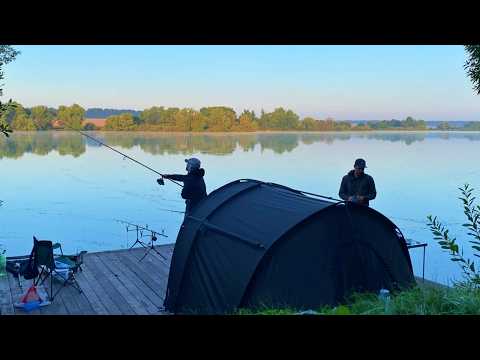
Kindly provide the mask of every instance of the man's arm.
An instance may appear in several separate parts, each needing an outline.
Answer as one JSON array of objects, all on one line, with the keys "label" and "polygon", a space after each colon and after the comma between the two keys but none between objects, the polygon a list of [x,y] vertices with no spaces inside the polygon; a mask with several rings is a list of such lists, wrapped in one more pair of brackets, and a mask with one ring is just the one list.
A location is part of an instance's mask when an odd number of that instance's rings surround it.
[{"label": "man's arm", "polygon": [[163,178],[170,179],[172,180],[184,182],[187,176],[188,175],[171,174],[167,174],[169,175],[163,175]]},{"label": "man's arm", "polygon": [[347,186],[345,176],[342,180],[340,188],[339,193],[340,198],[346,201],[349,200],[349,197],[347,193]]},{"label": "man's arm", "polygon": [[366,199],[371,200],[375,199],[376,197],[376,189],[375,184],[373,178],[374,177],[370,177],[368,194],[366,195],[365,196]]}]

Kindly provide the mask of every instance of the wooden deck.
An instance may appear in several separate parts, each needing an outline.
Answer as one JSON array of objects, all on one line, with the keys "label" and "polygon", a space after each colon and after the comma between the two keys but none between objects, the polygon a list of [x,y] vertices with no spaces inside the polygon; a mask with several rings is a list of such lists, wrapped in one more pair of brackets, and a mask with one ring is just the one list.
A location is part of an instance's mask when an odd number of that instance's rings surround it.
[{"label": "wooden deck", "polygon": [[[32,281],[21,278],[20,285],[18,280],[10,273],[5,277],[0,278],[0,314],[5,315],[121,315],[163,315],[162,308],[166,289],[171,258],[174,244],[170,244],[155,247],[167,260],[152,251],[139,263],[139,259],[144,255],[146,249],[140,248],[92,253],[87,253],[84,258],[83,271],[79,271],[76,275],[77,281],[84,292],[80,293],[73,286],[67,286],[61,290],[52,303],[28,313],[24,310],[13,306],[30,285]],[[58,281],[54,281],[54,291],[62,284]],[[49,287],[50,280],[44,282]]]},{"label": "wooden deck", "polygon": [[[122,250],[87,253],[84,258],[83,271],[79,271],[76,275],[77,281],[84,292],[80,293],[73,286],[67,286],[62,289],[51,304],[32,311],[28,313],[22,309],[14,307],[14,303],[18,301],[31,284],[31,280],[26,280],[22,278],[20,282],[10,273],[6,276],[0,278],[0,315],[7,315],[166,315],[161,309],[163,305],[174,244],[169,244],[154,247],[166,258],[163,258],[152,251],[139,263],[139,259],[145,254],[145,248],[136,248],[129,250]],[[431,286],[440,287],[445,286],[433,282],[416,277],[417,283],[421,288]],[[61,286],[60,282],[54,281],[54,290]],[[47,280],[44,284],[49,285],[51,281]]]}]

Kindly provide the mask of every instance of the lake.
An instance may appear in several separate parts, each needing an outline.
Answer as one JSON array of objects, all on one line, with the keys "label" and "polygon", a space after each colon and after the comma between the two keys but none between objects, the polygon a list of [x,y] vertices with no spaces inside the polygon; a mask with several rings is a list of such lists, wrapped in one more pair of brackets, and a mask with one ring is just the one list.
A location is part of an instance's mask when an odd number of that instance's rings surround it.
[{"label": "lake", "polygon": [[[436,215],[447,224],[451,232],[465,248],[465,254],[471,256],[466,234],[458,187],[468,182],[480,193],[480,172],[478,160],[480,133],[470,132],[269,133],[243,134],[173,134],[102,132],[88,132],[98,139],[163,173],[185,173],[184,158],[195,156],[202,160],[208,192],[233,180],[249,178],[278,183],[308,192],[337,197],[341,178],[352,168],[355,158],[362,157],[368,162],[366,172],[374,177],[378,195],[371,205],[398,225],[407,238],[427,242],[425,277],[429,279],[445,283],[461,276],[458,268],[433,240],[426,224],[426,215]],[[36,133],[16,132],[10,138],[0,137],[0,170],[1,178],[0,199],[4,201],[0,209],[0,243],[10,256],[28,254],[32,246],[32,236],[61,243],[66,252],[91,251],[126,248],[135,241],[135,233],[126,231],[126,226],[116,220],[129,221],[165,233],[169,238],[159,237],[157,244],[174,242],[184,214],[171,211],[184,211],[184,205],[178,186],[168,181],[161,187],[156,182],[157,176],[150,171],[77,133],[49,131]],[[412,249],[410,253],[416,275],[422,275],[422,249]]]}]

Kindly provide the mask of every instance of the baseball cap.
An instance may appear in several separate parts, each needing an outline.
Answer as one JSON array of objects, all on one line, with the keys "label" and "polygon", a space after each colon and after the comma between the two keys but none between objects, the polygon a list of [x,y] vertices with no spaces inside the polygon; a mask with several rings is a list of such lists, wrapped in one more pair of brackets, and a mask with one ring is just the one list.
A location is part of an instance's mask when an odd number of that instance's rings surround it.
[{"label": "baseball cap", "polygon": [[196,158],[188,158],[190,159],[185,159],[185,162],[191,166],[193,168],[200,168],[201,164],[200,160]]},{"label": "baseball cap", "polygon": [[364,168],[368,167],[366,165],[366,161],[363,159],[360,158],[355,160],[354,167]]}]

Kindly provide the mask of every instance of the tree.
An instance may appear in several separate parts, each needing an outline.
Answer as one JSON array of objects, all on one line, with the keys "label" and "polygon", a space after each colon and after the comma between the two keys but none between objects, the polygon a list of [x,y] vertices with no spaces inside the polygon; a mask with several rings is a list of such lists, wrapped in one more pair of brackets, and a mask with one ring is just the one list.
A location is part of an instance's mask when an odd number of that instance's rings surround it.
[{"label": "tree", "polygon": [[37,128],[34,123],[33,121],[28,115],[25,109],[20,105],[16,105],[15,112],[11,125],[11,127],[15,130],[35,131]]},{"label": "tree", "polygon": [[54,114],[45,106],[36,106],[31,108],[31,115],[30,115],[37,129],[42,130],[47,130],[52,128],[52,127],[51,123],[54,118]]},{"label": "tree", "polygon": [[315,130],[317,124],[315,119],[311,117],[307,117],[303,119],[302,124],[302,129],[308,131]]},{"label": "tree", "polygon": [[480,45],[466,45],[465,48],[469,56],[464,66],[467,71],[467,74],[470,78],[473,84],[473,88],[480,96]]},{"label": "tree", "polygon": [[441,122],[437,125],[437,129],[440,130],[449,130],[451,128],[449,123],[444,121]]},{"label": "tree", "polygon": [[206,116],[199,112],[195,111],[192,115],[191,127],[191,131],[198,132],[200,132],[204,131],[208,129],[208,120]]},{"label": "tree", "polygon": [[258,128],[258,126],[254,119],[254,113],[249,111],[245,110],[240,116],[237,123],[235,125],[232,129],[232,130],[237,131],[256,131]]},{"label": "tree", "polygon": [[[15,60],[16,56],[21,53],[8,45],[0,45],[0,82],[4,78],[3,70],[3,66],[9,63],[14,60]],[[7,102],[9,103],[4,104],[0,102],[0,132],[4,134],[7,138],[12,131],[8,125],[8,123],[3,120],[3,113],[13,106],[11,99]],[[4,95],[1,87],[3,85],[0,83],[0,96]]]},{"label": "tree", "polygon": [[78,130],[82,129],[82,122],[84,118],[85,111],[79,104],[75,104],[69,107],[63,105],[59,107],[58,112],[58,119],[64,124],[67,129],[73,129]]},{"label": "tree", "polygon": [[464,125],[464,129],[467,130],[480,131],[480,122],[476,121],[473,121],[469,122]]},{"label": "tree", "polygon": [[262,115],[260,119],[260,127],[264,129],[281,130],[290,130],[297,129],[299,125],[299,116],[291,110],[286,110],[281,107],[275,109],[272,113],[264,113],[262,109]]},{"label": "tree", "polygon": [[405,120],[404,122],[404,126],[408,128],[413,128],[415,126],[416,122],[412,117],[408,116]]},{"label": "tree", "polygon": [[205,107],[200,109],[200,113],[207,118],[208,131],[230,131],[236,122],[236,113],[232,108],[221,106],[215,107]]},{"label": "tree", "polygon": [[106,120],[105,126],[104,129],[107,130],[115,130],[124,131],[133,130],[136,128],[136,124],[135,124],[133,115],[130,113],[124,113],[122,114],[109,116]]},{"label": "tree", "polygon": [[154,106],[154,107],[145,110],[141,112],[140,117],[141,121],[147,125],[152,125],[159,126],[163,129],[173,129],[175,126],[175,114],[181,109],[177,108],[164,108],[163,106],[159,107]]}]

